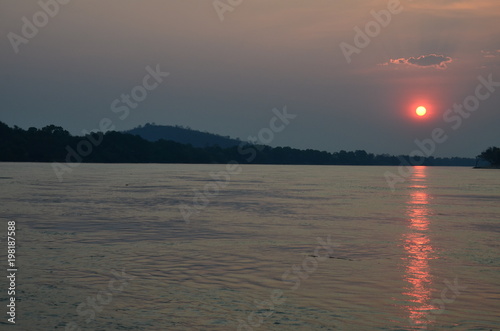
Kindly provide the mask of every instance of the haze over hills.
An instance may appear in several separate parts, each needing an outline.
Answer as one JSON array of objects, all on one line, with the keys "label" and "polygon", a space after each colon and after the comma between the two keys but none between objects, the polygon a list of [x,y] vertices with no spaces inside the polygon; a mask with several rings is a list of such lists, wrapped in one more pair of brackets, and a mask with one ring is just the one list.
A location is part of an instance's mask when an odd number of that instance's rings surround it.
[{"label": "haze over hills", "polygon": [[126,133],[140,136],[142,138],[149,141],[154,142],[162,139],[176,142],[184,144],[189,144],[195,147],[201,147],[199,148],[214,146],[218,146],[222,148],[227,148],[237,146],[241,143],[242,140],[230,138],[229,136],[223,136],[216,134],[194,130],[188,127],[165,125],[159,125],[147,123],[143,126],[139,126],[130,130],[124,131]]}]

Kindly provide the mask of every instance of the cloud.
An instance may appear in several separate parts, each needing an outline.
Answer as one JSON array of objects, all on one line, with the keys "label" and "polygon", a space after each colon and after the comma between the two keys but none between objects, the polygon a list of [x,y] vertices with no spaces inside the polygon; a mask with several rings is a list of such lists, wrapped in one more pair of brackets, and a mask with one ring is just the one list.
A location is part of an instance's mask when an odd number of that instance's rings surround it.
[{"label": "cloud", "polygon": [[488,50],[482,50],[481,53],[482,53],[484,58],[495,58],[500,57],[500,49],[496,50],[492,50],[494,51]]},{"label": "cloud", "polygon": [[407,65],[414,66],[422,68],[428,68],[445,69],[447,68],[447,64],[453,62],[452,58],[443,55],[434,54],[424,55],[417,57],[401,58],[395,59],[391,59],[387,62],[381,65]]},{"label": "cloud", "polygon": [[499,68],[500,66],[500,49],[496,49],[498,50],[481,50],[482,60],[482,64],[479,68]]}]

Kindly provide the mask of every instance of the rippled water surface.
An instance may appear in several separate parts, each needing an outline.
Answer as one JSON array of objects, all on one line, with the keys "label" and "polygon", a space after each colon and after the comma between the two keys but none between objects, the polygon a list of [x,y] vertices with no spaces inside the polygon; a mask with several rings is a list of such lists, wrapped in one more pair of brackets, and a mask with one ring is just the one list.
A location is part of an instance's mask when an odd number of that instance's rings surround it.
[{"label": "rippled water surface", "polygon": [[[500,170],[416,167],[392,193],[383,177],[386,171],[398,172],[396,167],[290,166],[241,166],[241,172],[222,176],[226,165],[104,165],[80,164],[59,183],[50,164],[0,163],[0,217],[5,228],[1,231],[6,260],[5,234],[8,219],[17,222],[17,325],[20,330],[296,330],[411,330],[415,329],[500,330]],[[180,205],[194,212],[186,223],[179,209]],[[0,300],[5,304],[7,284],[3,276]]]}]

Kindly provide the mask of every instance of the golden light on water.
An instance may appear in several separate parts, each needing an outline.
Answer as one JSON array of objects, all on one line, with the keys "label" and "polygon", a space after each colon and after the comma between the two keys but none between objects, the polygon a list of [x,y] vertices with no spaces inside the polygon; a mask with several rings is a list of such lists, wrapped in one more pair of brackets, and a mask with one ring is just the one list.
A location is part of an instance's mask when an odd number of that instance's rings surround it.
[{"label": "golden light on water", "polygon": [[432,253],[434,252],[431,241],[427,234],[429,230],[430,222],[428,218],[431,212],[429,208],[429,203],[430,197],[427,192],[426,177],[426,167],[414,167],[414,172],[411,178],[411,183],[410,187],[411,191],[407,205],[408,231],[403,236],[403,246],[407,254],[403,259],[406,270],[404,275],[404,279],[407,285],[402,294],[406,297],[409,303],[407,307],[409,318],[413,325],[419,326],[423,326],[428,323],[427,314],[436,308],[430,304],[431,299],[431,290],[433,283],[429,261],[434,258]]}]

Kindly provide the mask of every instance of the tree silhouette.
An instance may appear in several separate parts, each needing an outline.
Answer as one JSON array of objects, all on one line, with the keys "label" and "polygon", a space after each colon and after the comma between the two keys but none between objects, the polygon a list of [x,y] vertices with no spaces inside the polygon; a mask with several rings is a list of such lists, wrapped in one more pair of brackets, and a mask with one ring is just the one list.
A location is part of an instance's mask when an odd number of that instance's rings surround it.
[{"label": "tree silhouette", "polygon": [[493,165],[494,166],[500,166],[500,148],[496,147],[491,147],[481,153],[478,157],[483,159],[487,161]]}]

